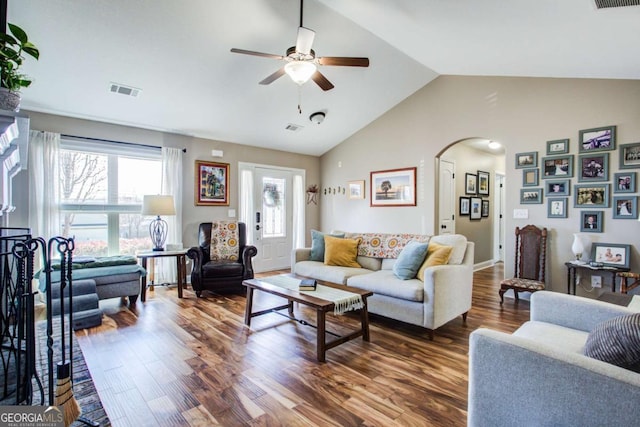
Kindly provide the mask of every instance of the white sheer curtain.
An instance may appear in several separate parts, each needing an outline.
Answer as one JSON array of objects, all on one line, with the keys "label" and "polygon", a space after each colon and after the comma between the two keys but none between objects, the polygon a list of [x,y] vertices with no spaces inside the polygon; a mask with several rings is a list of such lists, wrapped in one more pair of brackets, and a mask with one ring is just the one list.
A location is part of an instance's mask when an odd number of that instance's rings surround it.
[{"label": "white sheer curtain", "polygon": [[247,235],[247,244],[253,244],[254,240],[254,219],[253,196],[253,171],[250,169],[241,169],[240,188],[240,210],[239,221],[246,223]]},{"label": "white sheer curtain", "polygon": [[58,185],[59,181],[58,158],[60,147],[60,134],[50,132],[30,131],[30,137],[28,159],[29,203],[29,223],[33,237],[42,237],[47,240],[52,237],[60,234],[60,215],[58,206],[59,192]]},{"label": "white sheer curtain", "polygon": [[[161,194],[173,196],[176,215],[163,218],[167,221],[168,228],[166,244],[182,247],[182,207],[183,185],[183,169],[182,164],[183,158],[183,154],[182,150],[177,148],[162,147],[162,171]],[[158,276],[158,282],[168,282],[173,283],[177,281],[177,275],[175,259],[172,257],[167,258],[157,258],[156,276]]]},{"label": "white sheer curtain", "polygon": [[303,176],[296,174],[293,178],[293,196],[292,217],[293,215],[292,240],[293,248],[301,248],[305,247],[305,196]]}]

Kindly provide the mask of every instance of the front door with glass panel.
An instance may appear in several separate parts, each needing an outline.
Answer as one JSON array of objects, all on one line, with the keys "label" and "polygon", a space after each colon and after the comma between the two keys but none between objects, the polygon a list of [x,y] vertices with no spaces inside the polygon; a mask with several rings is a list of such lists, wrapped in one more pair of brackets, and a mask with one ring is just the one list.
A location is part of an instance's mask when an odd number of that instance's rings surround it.
[{"label": "front door with glass panel", "polygon": [[290,256],[292,248],[292,174],[288,171],[260,168],[256,168],[254,178],[254,205],[255,209],[254,228],[254,243],[258,250],[258,254],[254,259],[253,263],[255,271],[260,272],[288,268],[290,264]]}]

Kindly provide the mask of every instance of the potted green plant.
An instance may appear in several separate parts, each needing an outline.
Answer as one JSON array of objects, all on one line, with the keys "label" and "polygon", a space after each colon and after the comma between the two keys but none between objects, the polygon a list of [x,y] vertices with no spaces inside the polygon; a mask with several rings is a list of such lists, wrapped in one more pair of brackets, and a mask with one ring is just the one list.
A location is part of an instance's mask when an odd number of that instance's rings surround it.
[{"label": "potted green plant", "polygon": [[39,59],[39,51],[37,47],[29,41],[26,32],[16,25],[8,23],[10,34],[0,33],[0,109],[9,110],[18,110],[20,102],[20,92],[21,88],[30,86],[32,82],[29,78],[20,72],[21,67],[26,55]]}]

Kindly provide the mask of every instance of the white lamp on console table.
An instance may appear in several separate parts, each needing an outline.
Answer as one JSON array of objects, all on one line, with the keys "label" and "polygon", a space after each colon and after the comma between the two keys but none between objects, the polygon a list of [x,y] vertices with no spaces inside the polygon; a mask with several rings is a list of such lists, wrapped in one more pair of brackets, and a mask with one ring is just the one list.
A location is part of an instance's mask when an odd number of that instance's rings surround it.
[{"label": "white lamp on console table", "polygon": [[161,219],[160,215],[176,215],[174,204],[173,196],[169,195],[144,195],[141,215],[156,216],[158,217],[150,223],[149,228],[151,240],[154,246],[153,251],[163,251],[168,229],[167,222]]}]

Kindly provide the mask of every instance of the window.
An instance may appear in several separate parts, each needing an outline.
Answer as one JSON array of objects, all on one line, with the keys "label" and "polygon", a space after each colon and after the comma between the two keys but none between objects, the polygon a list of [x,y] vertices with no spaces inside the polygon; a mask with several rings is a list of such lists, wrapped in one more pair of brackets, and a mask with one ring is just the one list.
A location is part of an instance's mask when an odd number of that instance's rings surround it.
[{"label": "window", "polygon": [[143,194],[160,194],[161,176],[161,153],[159,148],[106,142],[97,142],[70,138],[62,140],[59,158],[61,227],[60,232],[64,237],[74,236],[76,245],[75,255],[102,256],[121,254],[135,254],[136,250],[148,249],[152,246],[148,232],[149,223],[153,218],[140,216]]}]

